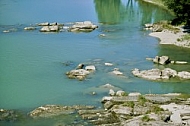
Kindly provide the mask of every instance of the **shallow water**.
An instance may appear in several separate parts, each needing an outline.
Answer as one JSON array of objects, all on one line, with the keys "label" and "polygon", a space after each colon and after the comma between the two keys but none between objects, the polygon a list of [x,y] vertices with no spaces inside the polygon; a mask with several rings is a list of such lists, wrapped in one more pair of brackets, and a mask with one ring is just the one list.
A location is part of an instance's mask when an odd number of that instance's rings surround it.
[{"label": "shallow water", "polygon": [[[101,107],[100,99],[109,92],[100,90],[96,87],[109,83],[128,92],[137,91],[143,93],[164,93],[177,92],[190,93],[189,81],[156,82],[149,81],[134,77],[131,73],[131,69],[135,68],[144,69],[148,69],[162,67],[145,60],[146,57],[154,57],[157,55],[168,55],[174,60],[182,60],[190,62],[190,50],[172,46],[161,46],[158,39],[148,36],[149,32],[143,30],[143,23],[152,23],[160,20],[173,18],[167,11],[152,5],[142,2],[134,0],[111,0],[107,1],[97,0],[68,0],[47,0],[39,1],[35,0],[31,1],[27,0],[1,0],[0,3],[0,81],[0,108],[11,109],[18,109],[28,112],[36,107],[47,104],[61,104],[65,105],[82,104],[96,105],[97,107]],[[66,23],[89,20],[98,25],[100,27],[91,33],[73,33],[65,31],[57,33],[41,33],[37,30],[31,31],[23,31],[24,27],[43,22],[53,22]],[[96,72],[89,76],[85,81],[71,80],[66,77],[65,73],[70,70],[75,68],[80,63],[86,63],[95,65],[97,69]],[[190,72],[190,64],[185,65],[170,65],[164,67],[169,67],[174,68],[180,71],[185,70]],[[119,77],[109,74],[116,66],[124,73],[125,77]],[[104,62],[110,62],[114,64],[112,67],[104,66]],[[93,96],[89,94],[96,89],[97,95]],[[12,29],[12,32],[6,33],[2,31]],[[27,125],[32,125],[32,121],[28,121]],[[100,37],[99,34],[105,34],[105,37]],[[69,66],[64,64],[69,62]],[[40,124],[45,124],[42,120]],[[50,125],[50,123],[45,123]]]}]

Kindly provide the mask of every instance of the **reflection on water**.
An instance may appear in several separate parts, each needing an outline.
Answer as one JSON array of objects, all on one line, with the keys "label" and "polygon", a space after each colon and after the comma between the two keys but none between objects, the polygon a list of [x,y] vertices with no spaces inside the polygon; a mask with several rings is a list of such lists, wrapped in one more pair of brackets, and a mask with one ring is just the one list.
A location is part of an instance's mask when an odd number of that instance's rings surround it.
[{"label": "reflection on water", "polygon": [[[1,108],[26,110],[28,112],[36,107],[46,104],[60,104],[67,105],[80,104],[93,105],[101,107],[100,99],[109,93],[106,91],[97,91],[97,95],[89,95],[91,90],[93,91],[102,85],[109,83],[128,92],[137,91],[144,93],[151,91],[153,93],[165,93],[179,91],[189,92],[187,82],[154,82],[141,79],[134,77],[131,73],[131,69],[137,68],[142,69],[149,69],[157,67],[151,62],[145,60],[146,57],[153,57],[156,55],[169,55],[172,59],[187,60],[190,62],[188,55],[190,51],[184,51],[184,49],[175,49],[175,53],[171,53],[173,48],[158,46],[158,40],[152,37],[148,36],[148,32],[142,30],[142,24],[172,18],[166,11],[155,6],[136,0],[45,0],[41,1],[37,0],[16,0],[16,5],[10,0],[1,0],[0,6],[8,1],[9,4],[0,8],[0,31],[8,29],[17,28],[15,32],[6,33],[0,32],[0,109]],[[62,23],[89,20],[97,24],[100,22],[98,29],[88,33],[80,33],[62,32],[54,34],[51,33],[47,34],[41,33],[37,30],[29,32],[22,30],[27,24],[46,21],[51,22],[56,21]],[[65,73],[70,70],[75,68],[79,63],[86,63],[84,62],[97,66],[97,71],[84,81],[71,80],[66,77]],[[37,125],[52,125],[60,119],[55,120],[35,120]],[[117,67],[124,73],[125,77],[120,77],[108,74]],[[105,62],[110,62],[115,65],[110,67],[104,65]],[[33,121],[23,122],[31,126],[35,125]],[[63,65],[62,62],[73,62],[70,66]],[[105,37],[100,37],[99,34],[105,34]],[[183,70],[190,68],[184,66]],[[13,25],[18,23],[24,25]],[[46,8],[41,8],[43,4]],[[14,14],[19,12],[19,15]],[[77,118],[70,118],[74,120]],[[179,66],[179,69],[183,68]]]},{"label": "reflection on water", "polygon": [[120,0],[94,0],[95,6],[96,11],[98,15],[99,22],[109,24],[115,24],[120,22],[120,21],[123,17],[121,15],[121,11],[123,11],[123,9],[121,9],[122,5]]},{"label": "reflection on water", "polygon": [[134,22],[139,21],[141,25],[145,24],[146,23],[152,23],[159,20],[160,18],[161,17],[165,17],[165,19],[170,19],[173,17],[170,15],[168,15],[168,11],[160,8],[158,6],[147,3],[142,1],[136,0],[94,0],[95,6],[96,11],[98,16],[99,22],[106,24],[117,24],[123,22]]}]

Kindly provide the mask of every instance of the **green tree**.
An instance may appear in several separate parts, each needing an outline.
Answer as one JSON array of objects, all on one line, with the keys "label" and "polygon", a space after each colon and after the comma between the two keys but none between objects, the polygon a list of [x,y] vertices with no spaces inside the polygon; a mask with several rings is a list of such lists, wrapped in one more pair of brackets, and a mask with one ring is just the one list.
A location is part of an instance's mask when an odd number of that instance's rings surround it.
[{"label": "green tree", "polygon": [[188,25],[190,25],[190,0],[163,0],[166,6],[170,9],[175,13],[176,17],[172,22],[174,24],[179,24],[184,22]]}]

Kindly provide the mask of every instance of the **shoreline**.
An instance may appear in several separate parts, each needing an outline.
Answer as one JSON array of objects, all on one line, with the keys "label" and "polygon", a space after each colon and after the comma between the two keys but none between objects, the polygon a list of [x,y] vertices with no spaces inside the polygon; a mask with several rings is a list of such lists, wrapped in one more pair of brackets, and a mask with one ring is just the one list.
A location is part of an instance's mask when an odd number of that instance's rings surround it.
[{"label": "shoreline", "polygon": [[[190,48],[190,40],[184,40],[183,37],[184,35],[188,35],[188,33],[184,33],[185,29],[178,26],[178,27],[180,30],[179,32],[175,33],[172,31],[168,30],[164,30],[160,32],[151,32],[149,35],[153,37],[159,38],[160,40],[160,44],[174,45],[180,47]],[[168,6],[165,6],[163,2],[158,0],[142,0],[142,1],[152,4],[159,6],[167,10],[173,15],[174,15],[174,13],[170,11],[167,7]]]},{"label": "shoreline", "polygon": [[31,121],[38,120],[51,120],[54,118],[59,118],[63,121],[55,121],[51,123],[56,126],[65,125],[69,125],[73,124],[78,125],[83,125],[116,126],[140,125],[144,126],[149,125],[163,125],[168,126],[185,124],[189,124],[190,120],[190,105],[189,107],[190,100],[190,96],[186,94],[177,93],[157,94],[146,94],[142,95],[141,93],[137,92],[126,93],[126,92],[122,90],[114,91],[111,87],[108,94],[104,96],[100,102],[102,103],[102,107],[97,107],[90,105],[74,105],[70,106],[51,104],[44,105],[36,108],[29,112],[27,115],[23,113],[16,110],[12,110],[0,109],[0,115],[1,121],[7,122],[7,123],[11,121],[16,122],[24,122],[29,119]]},{"label": "shoreline", "polygon": [[164,45],[165,44],[170,45],[174,45],[180,47],[190,48],[190,41],[188,40],[183,40],[183,36],[186,35],[188,35],[188,33],[184,33],[182,28],[180,31],[181,32],[175,33],[171,31],[164,31],[164,30],[160,32],[151,32],[149,35],[153,37],[159,38],[160,40],[160,42],[159,43]]}]

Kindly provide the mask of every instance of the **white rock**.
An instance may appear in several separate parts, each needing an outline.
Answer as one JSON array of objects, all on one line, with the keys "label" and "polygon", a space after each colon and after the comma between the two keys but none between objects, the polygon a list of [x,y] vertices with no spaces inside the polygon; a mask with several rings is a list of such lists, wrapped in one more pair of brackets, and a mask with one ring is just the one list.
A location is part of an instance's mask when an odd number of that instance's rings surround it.
[{"label": "white rock", "polygon": [[25,27],[24,30],[35,30],[37,28],[33,27]]},{"label": "white rock", "polygon": [[132,92],[134,93],[129,93],[128,96],[140,96],[142,94],[138,92]]},{"label": "white rock", "polygon": [[132,113],[132,108],[128,107],[124,106],[126,107],[122,106],[116,106],[115,109],[114,107],[112,111],[116,113],[117,114],[131,115]]},{"label": "white rock", "polygon": [[180,116],[180,115],[179,111],[177,111],[173,112],[174,113],[170,116],[170,120],[175,124],[181,124],[182,120]]},{"label": "white rock", "polygon": [[50,30],[49,26],[44,26],[39,30],[42,32],[50,32]]},{"label": "white rock", "polygon": [[116,88],[114,86],[108,83],[108,84],[103,85],[102,87],[105,88],[111,88],[109,89],[114,88]]},{"label": "white rock", "polygon": [[111,63],[105,63],[106,66],[113,66],[113,64]]},{"label": "white rock", "polygon": [[180,72],[178,72],[178,77],[180,77],[182,79],[190,79],[190,72],[184,71]]},{"label": "white rock", "polygon": [[115,91],[112,89],[109,90],[109,95],[112,96],[116,95],[115,94]]},{"label": "white rock", "polygon": [[149,28],[153,27],[153,24],[145,24],[145,28]]},{"label": "white rock", "polygon": [[37,25],[42,26],[48,26],[50,24],[47,22],[43,22],[45,23],[40,23]]},{"label": "white rock", "polygon": [[187,64],[189,62],[183,61],[175,61],[176,64]]},{"label": "white rock", "polygon": [[105,37],[107,35],[103,34],[98,35],[101,37]]},{"label": "white rock", "polygon": [[86,70],[91,71],[95,71],[96,70],[95,66],[91,65],[90,66],[86,66],[85,69]]},{"label": "white rock", "polygon": [[116,96],[124,96],[126,94],[125,91],[120,90],[116,92]]},{"label": "white rock", "polygon": [[106,102],[112,100],[113,97],[109,96],[105,96],[102,98],[102,102]]},{"label": "white rock", "polygon": [[114,68],[114,71],[112,71],[113,74],[118,75],[123,75],[123,73],[119,71],[119,68]]}]

